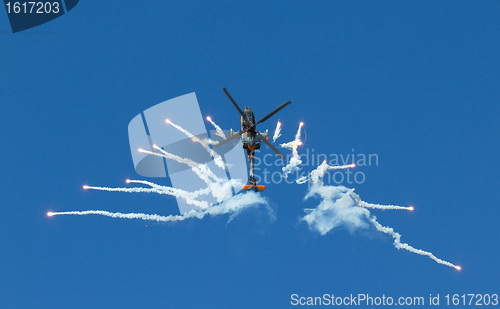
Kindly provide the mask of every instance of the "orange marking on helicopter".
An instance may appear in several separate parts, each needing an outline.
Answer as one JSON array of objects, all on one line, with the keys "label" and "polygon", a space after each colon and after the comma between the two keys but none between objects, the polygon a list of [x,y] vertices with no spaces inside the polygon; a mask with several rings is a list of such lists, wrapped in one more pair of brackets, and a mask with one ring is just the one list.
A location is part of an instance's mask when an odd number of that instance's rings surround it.
[{"label": "orange marking on helicopter", "polygon": [[247,148],[249,151],[253,151],[258,148],[255,148],[258,146],[256,145],[252,146],[254,147],[247,146],[246,150]]}]

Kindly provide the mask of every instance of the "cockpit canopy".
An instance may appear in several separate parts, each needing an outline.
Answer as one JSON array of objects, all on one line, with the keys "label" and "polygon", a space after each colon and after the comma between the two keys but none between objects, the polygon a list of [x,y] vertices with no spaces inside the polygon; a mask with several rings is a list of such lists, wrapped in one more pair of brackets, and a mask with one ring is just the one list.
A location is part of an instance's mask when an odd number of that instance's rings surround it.
[{"label": "cockpit canopy", "polygon": [[246,106],[243,112],[244,116],[243,122],[243,126],[246,127],[245,129],[255,124],[255,118],[253,113],[250,108],[251,107]]}]

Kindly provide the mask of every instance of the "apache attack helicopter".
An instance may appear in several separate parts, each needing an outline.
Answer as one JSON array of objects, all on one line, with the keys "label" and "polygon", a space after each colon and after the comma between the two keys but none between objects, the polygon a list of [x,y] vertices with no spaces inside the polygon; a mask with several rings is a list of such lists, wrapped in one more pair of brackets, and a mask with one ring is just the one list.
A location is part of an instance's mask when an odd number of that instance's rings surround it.
[{"label": "apache attack helicopter", "polygon": [[256,125],[265,121],[283,108],[292,103],[288,100],[259,121],[255,122],[255,117],[250,107],[246,106],[244,110],[242,111],[225,88],[223,90],[240,114],[241,116],[241,130],[237,132],[230,130],[231,134],[230,137],[217,144],[214,144],[214,147],[218,147],[235,138],[241,138],[243,148],[246,149],[248,159],[249,179],[249,184],[244,186],[243,190],[247,191],[251,190],[258,191],[265,191],[265,185],[257,185],[257,182],[254,176],[254,162],[255,150],[260,148],[262,140],[265,143],[283,160],[284,156],[269,142],[268,131],[262,132],[257,131]]}]

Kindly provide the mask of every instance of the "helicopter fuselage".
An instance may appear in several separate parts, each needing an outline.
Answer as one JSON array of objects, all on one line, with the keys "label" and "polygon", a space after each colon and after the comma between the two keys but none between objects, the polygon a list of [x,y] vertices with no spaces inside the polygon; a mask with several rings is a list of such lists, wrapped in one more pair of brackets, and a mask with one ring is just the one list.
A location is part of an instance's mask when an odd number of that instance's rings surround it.
[{"label": "helicopter fuselage", "polygon": [[248,106],[242,111],[226,89],[225,87],[223,90],[234,106],[237,109],[241,116],[241,130],[235,134],[231,128],[231,136],[223,141],[214,145],[214,147],[219,147],[222,145],[235,138],[241,138],[243,148],[245,149],[248,157],[249,181],[250,184],[243,187],[245,191],[251,190],[258,191],[264,191],[265,187],[261,185],[257,185],[257,182],[254,176],[254,166],[255,150],[261,148],[261,140],[272,149],[283,161],[284,157],[269,141],[268,132],[261,132],[257,131],[256,125],[265,121],[283,108],[292,103],[289,101],[285,102],[266,116],[257,122],[255,121],[255,117],[252,111]]}]

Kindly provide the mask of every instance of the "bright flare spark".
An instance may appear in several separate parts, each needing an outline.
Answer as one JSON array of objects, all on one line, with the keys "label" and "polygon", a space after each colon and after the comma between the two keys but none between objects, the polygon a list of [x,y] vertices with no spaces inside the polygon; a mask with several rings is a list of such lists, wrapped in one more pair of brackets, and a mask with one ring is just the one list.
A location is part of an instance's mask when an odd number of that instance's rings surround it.
[{"label": "bright flare spark", "polygon": [[308,213],[301,220],[307,222],[310,229],[317,230],[320,234],[324,235],[334,228],[343,225],[351,231],[360,228],[366,228],[366,222],[360,218],[364,215],[372,224],[377,230],[393,237],[394,241],[394,246],[398,249],[403,249],[420,255],[427,256],[440,264],[455,268],[460,271],[461,267],[444,260],[439,259],[430,252],[415,248],[406,243],[401,243],[401,235],[393,230],[393,228],[382,226],[370,212],[367,208],[390,209],[398,209],[413,210],[412,206],[406,207],[387,205],[370,204],[362,201],[360,197],[351,190],[341,186],[324,186],[322,179],[329,166],[324,162],[317,169],[310,173],[311,183],[306,199],[316,195],[322,199],[321,203],[314,209],[304,210]]},{"label": "bright flare spark", "polygon": [[266,199],[261,196],[257,193],[252,192],[248,192],[245,194],[238,194],[228,199],[217,205],[214,205],[201,210],[193,210],[183,215],[175,215],[163,216],[155,214],[135,213],[116,213],[100,210],[75,211],[57,212],[49,212],[50,216],[61,215],[100,215],[114,218],[135,219],[149,220],[161,222],[182,221],[191,218],[197,218],[201,219],[207,215],[213,215],[230,214],[229,222],[237,215],[244,210],[261,204],[265,205],[268,212],[273,217],[272,209],[269,206]]},{"label": "bright flare spark", "polygon": [[145,152],[152,155],[163,157],[180,163],[185,164],[192,168],[193,171],[203,180],[208,184],[212,182],[206,177],[210,177],[216,181],[220,180],[209,168],[206,164],[201,164],[193,161],[189,159],[178,156],[167,152],[157,146],[154,146],[155,149],[160,151],[162,153],[149,152]]},{"label": "bright flare spark", "polygon": [[358,202],[359,206],[367,208],[381,209],[388,210],[407,210],[412,211],[415,209],[411,206],[407,207],[391,205],[384,205],[367,203],[367,202],[361,200],[361,198],[357,194],[352,191],[354,190],[350,190],[349,194]]},{"label": "bright flare spark", "polygon": [[217,166],[223,169],[227,169],[228,167],[222,159],[220,155],[212,149],[210,147],[211,141],[207,139],[200,139],[191,133],[180,126],[173,123],[169,120],[166,122],[168,123],[178,130],[183,133],[190,138],[195,142],[197,142],[210,154],[214,157],[214,161]]},{"label": "bright flare spark", "polygon": [[143,153],[167,158],[190,166],[199,178],[205,181],[207,188],[198,191],[190,192],[170,187],[157,185],[153,183],[145,181],[131,180],[127,179],[126,183],[139,183],[151,186],[153,188],[123,188],[95,187],[85,186],[85,189],[89,189],[114,192],[125,192],[132,193],[139,192],[163,194],[171,195],[185,200],[187,204],[193,205],[201,209],[205,209],[214,204],[205,201],[201,201],[196,199],[199,195],[211,194],[219,202],[226,200],[232,196],[232,188],[237,187],[242,185],[238,179],[232,179],[228,181],[224,181],[215,175],[206,164],[200,164],[189,159],[174,155],[165,151],[156,145],[152,146],[160,152],[152,152],[141,149]]},{"label": "bright flare spark", "polygon": [[[198,210],[189,212],[179,216],[162,216],[154,214],[132,213],[116,213],[100,210],[77,211],[61,212],[48,212],[47,216],[64,215],[85,215],[94,214],[117,218],[137,219],[163,221],[177,221],[184,220],[188,218],[202,218],[206,215],[230,214],[229,222],[244,209],[255,206],[259,204],[264,204],[270,216],[274,220],[274,215],[266,200],[258,194],[250,192],[233,196],[233,188],[242,186],[243,185],[239,179],[232,179],[228,181],[217,178],[206,164],[200,164],[189,159],[180,157],[169,153],[154,144],[154,148],[161,152],[159,153],[139,149],[139,151],[149,154],[168,158],[190,166],[195,173],[203,180],[207,181],[207,187],[193,192],[190,192],[175,188],[159,185],[146,181],[126,179],[126,183],[138,183],[150,186],[151,188],[138,187],[128,188],[119,188],[84,186],[85,189],[89,189],[114,192],[126,192],[130,193],[139,192],[163,194],[171,195],[183,199],[189,204],[196,206]],[[218,204],[213,204],[203,200],[197,200],[197,196],[211,194],[216,200]],[[174,124],[171,124],[187,135],[193,137],[189,132]],[[212,177],[214,181],[210,181],[208,177]],[[199,143],[203,145],[203,141],[198,140]]]},{"label": "bright flare spark", "polygon": [[162,186],[157,186],[159,187],[147,188],[136,187],[130,188],[121,188],[99,187],[88,187],[88,189],[104,191],[113,192],[141,193],[139,192],[147,193],[153,193],[169,195],[181,198],[185,200],[187,204],[193,205],[200,208],[206,208],[211,205],[208,202],[196,200],[193,196],[194,193],[170,187]]},{"label": "bright flare spark", "polygon": [[207,117],[207,120],[213,125],[216,130],[216,133],[214,133],[223,139],[226,139],[226,137],[222,129],[213,121],[212,121],[211,117]]},{"label": "bright flare spark", "polygon": [[91,188],[87,185],[84,185],[83,188],[84,189],[88,189]]},{"label": "bright flare spark", "polygon": [[401,243],[400,241],[401,235],[393,230],[393,228],[385,227],[376,221],[376,217],[370,215],[369,210],[365,209],[366,213],[365,214],[369,221],[372,222],[376,229],[381,232],[391,235],[394,239],[394,246],[398,249],[403,249],[420,255],[427,256],[437,262],[437,263],[458,269],[457,266],[449,262],[440,259],[435,256],[430,252],[415,248],[406,243]]}]

